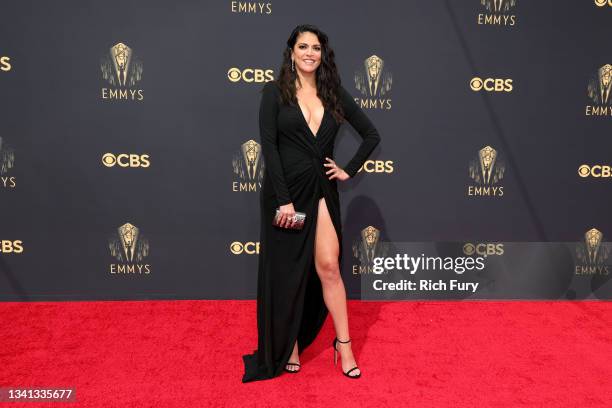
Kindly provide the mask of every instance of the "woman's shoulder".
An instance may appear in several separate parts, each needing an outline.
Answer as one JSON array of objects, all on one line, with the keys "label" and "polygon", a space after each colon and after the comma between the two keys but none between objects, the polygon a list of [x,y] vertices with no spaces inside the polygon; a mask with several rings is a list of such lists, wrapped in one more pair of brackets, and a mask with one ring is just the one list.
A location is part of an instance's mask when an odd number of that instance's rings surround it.
[{"label": "woman's shoulder", "polygon": [[357,106],[355,101],[353,97],[343,85],[339,85],[337,89],[337,96],[344,110],[347,111],[352,112],[355,108]]},{"label": "woman's shoulder", "polygon": [[338,96],[341,98],[350,99],[348,100],[353,100],[353,96],[351,94],[344,85],[340,84],[337,89],[338,89]]},{"label": "woman's shoulder", "polygon": [[261,90],[262,98],[262,103],[273,104],[277,106],[280,105],[281,98],[281,94],[279,86],[277,81],[273,80],[265,83]]},{"label": "woman's shoulder", "polygon": [[272,81],[267,81],[264,85],[262,91],[263,93],[274,94],[278,95],[280,91],[279,85],[278,84],[276,80],[270,80]]},{"label": "woman's shoulder", "polygon": [[260,110],[265,108],[275,110],[279,109],[280,94],[274,81],[267,81],[260,90],[261,99],[260,100]]}]

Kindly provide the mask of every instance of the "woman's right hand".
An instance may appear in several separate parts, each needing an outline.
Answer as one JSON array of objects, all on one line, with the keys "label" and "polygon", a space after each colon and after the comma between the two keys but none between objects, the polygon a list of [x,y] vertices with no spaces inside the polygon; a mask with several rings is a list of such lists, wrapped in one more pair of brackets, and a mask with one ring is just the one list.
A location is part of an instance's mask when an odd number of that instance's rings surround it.
[{"label": "woman's right hand", "polygon": [[289,203],[279,207],[280,212],[279,219],[279,226],[286,228],[292,225],[293,221],[294,221],[295,211],[293,203]]}]

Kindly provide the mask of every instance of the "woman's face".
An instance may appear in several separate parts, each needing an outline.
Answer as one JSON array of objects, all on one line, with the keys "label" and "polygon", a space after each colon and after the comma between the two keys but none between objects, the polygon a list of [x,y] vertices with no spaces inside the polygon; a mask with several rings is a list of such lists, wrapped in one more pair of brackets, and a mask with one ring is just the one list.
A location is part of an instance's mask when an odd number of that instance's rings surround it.
[{"label": "woman's face", "polygon": [[294,60],[295,68],[300,70],[305,73],[312,73],[317,69],[321,61],[321,46],[317,36],[313,33],[309,32],[305,32],[298,35],[297,39],[292,51],[292,59]]}]

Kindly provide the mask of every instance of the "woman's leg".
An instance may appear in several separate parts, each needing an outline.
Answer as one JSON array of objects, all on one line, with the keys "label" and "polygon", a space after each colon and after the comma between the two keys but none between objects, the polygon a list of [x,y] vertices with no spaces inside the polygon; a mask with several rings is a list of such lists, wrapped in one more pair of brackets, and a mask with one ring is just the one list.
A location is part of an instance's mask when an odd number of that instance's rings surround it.
[{"label": "woman's leg", "polygon": [[[292,353],[289,358],[288,363],[299,363],[298,345],[297,338],[292,352]],[[288,364],[285,366],[287,370],[293,371],[297,371],[301,368],[299,367],[294,365],[290,365]]]},{"label": "woman's leg", "polygon": [[[349,333],[346,294],[345,288],[340,273],[338,260],[339,252],[338,238],[334,227],[324,198],[319,199],[315,241],[315,265],[317,273],[321,281],[324,301],[332,317],[338,340],[344,341],[350,338]],[[342,368],[345,372],[354,367],[356,363],[352,352],[351,343],[342,344],[338,342],[337,347],[341,357]],[[353,371],[350,375],[356,375],[360,373],[358,369]]]}]

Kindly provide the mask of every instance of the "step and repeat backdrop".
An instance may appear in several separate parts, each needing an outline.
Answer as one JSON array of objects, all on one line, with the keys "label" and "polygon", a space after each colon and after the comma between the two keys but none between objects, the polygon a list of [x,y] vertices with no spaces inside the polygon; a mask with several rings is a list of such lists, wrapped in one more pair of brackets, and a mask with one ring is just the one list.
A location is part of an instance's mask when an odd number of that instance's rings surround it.
[{"label": "step and repeat backdrop", "polygon": [[[382,141],[354,179],[339,184],[343,226],[342,274],[350,298],[375,298],[386,272],[409,255],[422,261],[382,298],[610,299],[612,164],[612,1],[494,0],[314,1],[86,1],[23,1],[0,4],[0,203],[0,300],[171,299],[255,299],[259,245],[259,192],[265,172],[258,131],[259,94],[265,82],[276,78],[287,38],[296,24],[315,24],[329,35],[343,83],[380,132]],[[338,134],[335,158],[340,165],[346,164],[359,145],[360,137],[348,124]],[[425,265],[428,257],[454,258],[452,265]],[[376,258],[398,261],[381,264]]]}]

